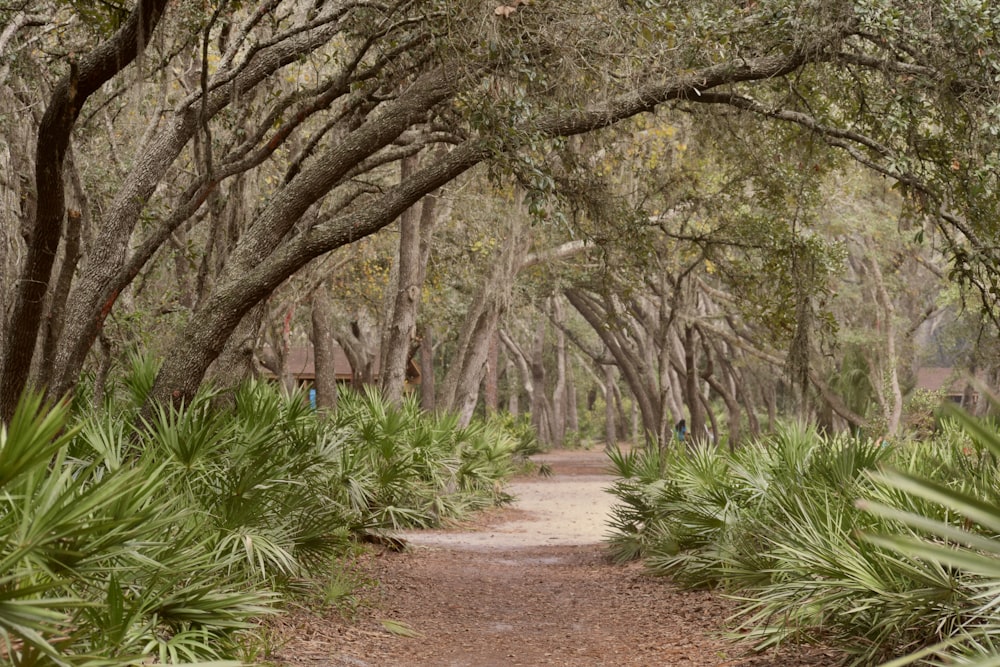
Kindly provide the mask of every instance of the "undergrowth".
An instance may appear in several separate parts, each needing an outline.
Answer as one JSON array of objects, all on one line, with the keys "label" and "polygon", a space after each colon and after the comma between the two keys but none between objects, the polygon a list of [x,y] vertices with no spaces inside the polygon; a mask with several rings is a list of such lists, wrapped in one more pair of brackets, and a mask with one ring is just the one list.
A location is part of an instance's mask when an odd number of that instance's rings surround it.
[{"label": "undergrowth", "polygon": [[685,586],[717,588],[741,601],[735,634],[764,648],[785,642],[821,643],[842,649],[849,664],[994,664],[1000,629],[1000,492],[1000,439],[995,430],[956,412],[932,441],[900,443],[891,447],[790,425],[733,453],[705,446],[693,450],[610,452],[617,479],[610,491],[619,499],[611,518],[610,552],[620,561],[642,558],[649,570]]},{"label": "undergrowth", "polygon": [[340,560],[361,537],[405,527],[429,527],[508,500],[502,484],[513,471],[518,440],[500,424],[476,423],[460,429],[455,416],[423,414],[412,401],[390,406],[374,391],[341,393],[339,410],[329,419],[315,413],[301,394],[285,395],[263,382],[241,386],[228,406],[207,390],[181,409],[161,407],[145,420],[139,417],[156,365],[138,362],[97,415],[65,405],[46,406],[38,397],[26,397],[0,438],[0,661],[24,665],[113,665],[254,659],[252,646],[268,646],[265,617],[279,613],[288,600],[310,596],[350,614],[352,577]]}]

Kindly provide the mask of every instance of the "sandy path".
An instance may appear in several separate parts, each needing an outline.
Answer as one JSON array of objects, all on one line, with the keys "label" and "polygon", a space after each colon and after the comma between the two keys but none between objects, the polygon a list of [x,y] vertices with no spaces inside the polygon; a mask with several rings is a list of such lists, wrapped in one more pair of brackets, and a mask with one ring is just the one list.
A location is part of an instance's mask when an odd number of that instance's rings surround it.
[{"label": "sandy path", "polygon": [[548,478],[539,476],[518,479],[509,486],[510,493],[516,497],[515,511],[508,513],[509,520],[491,525],[486,529],[471,531],[408,531],[404,536],[412,545],[446,547],[460,549],[500,550],[535,547],[599,544],[608,532],[606,521],[615,498],[604,491],[610,486],[611,478],[605,472],[605,458],[601,452],[560,451],[533,457],[536,462],[549,464],[556,473]]},{"label": "sandy path", "polygon": [[[380,582],[354,616],[346,618],[330,610],[296,615],[281,632],[283,645],[274,657],[283,664],[367,667],[495,667],[546,665],[569,665],[577,667],[657,666],[826,667],[834,661],[821,652],[752,656],[719,637],[732,606],[712,592],[678,590],[664,580],[647,577],[638,565],[617,566],[608,562],[601,542],[612,497],[604,491],[612,479],[603,474],[605,458],[601,452],[560,452],[540,457],[555,469],[552,478],[519,479],[511,488],[519,499],[514,507],[490,516],[475,529],[406,533],[412,548],[403,553],[383,553],[360,562],[361,575]],[[386,631],[385,620],[403,624],[417,635],[410,638]]]}]

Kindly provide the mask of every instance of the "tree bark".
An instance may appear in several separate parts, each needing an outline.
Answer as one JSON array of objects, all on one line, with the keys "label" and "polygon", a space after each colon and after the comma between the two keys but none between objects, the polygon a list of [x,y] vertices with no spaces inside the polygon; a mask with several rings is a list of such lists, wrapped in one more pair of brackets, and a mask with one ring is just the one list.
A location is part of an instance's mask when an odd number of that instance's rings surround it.
[{"label": "tree bark", "polygon": [[377,359],[377,326],[367,318],[360,317],[348,324],[336,322],[334,328],[334,336],[347,357],[352,369],[352,388],[357,389],[364,385],[375,384],[375,366]]},{"label": "tree bark", "polygon": [[67,225],[62,262],[55,285],[52,291],[45,326],[42,333],[42,353],[36,383],[43,384],[47,378],[51,378],[55,359],[55,346],[61,336],[65,321],[65,307],[80,254],[81,229],[83,217],[81,210],[69,209],[67,213]]},{"label": "tree bark", "polygon": [[605,444],[606,448],[613,448],[617,446],[616,421],[614,368],[610,363],[603,366],[604,372],[605,410]]},{"label": "tree bark", "polygon": [[498,256],[478,287],[467,312],[460,334],[452,366],[445,378],[439,404],[443,409],[459,412],[463,426],[471,416],[477,401],[488,358],[490,342],[496,331],[499,319],[509,306],[512,288],[528,241],[521,216],[515,214],[511,219],[511,226]]},{"label": "tree bark", "polygon": [[[891,405],[886,408],[886,436],[893,439],[898,433],[902,412],[903,399],[898,376],[898,362],[896,350],[896,337],[895,308],[891,297],[886,287],[878,262],[878,255],[872,254],[869,261],[876,288],[877,299],[882,309],[885,324],[886,366],[888,373],[888,387],[891,399]],[[881,387],[876,390],[881,392]]]},{"label": "tree bark", "polygon": [[551,307],[552,317],[555,322],[556,348],[556,380],[552,395],[552,436],[554,444],[558,446],[564,445],[566,429],[567,412],[566,401],[566,371],[565,356],[566,350],[565,335],[561,327],[563,318],[560,303],[553,297]]},{"label": "tree bark", "polygon": [[311,301],[312,309],[311,313],[312,335],[314,354],[314,387],[316,394],[316,407],[318,411],[332,412],[336,410],[338,397],[335,360],[335,344],[332,327],[333,314],[328,291],[325,285],[321,285],[314,293]]},{"label": "tree bark", "polygon": [[431,327],[425,324],[421,328],[419,353],[420,357],[421,382],[420,389],[420,403],[423,410],[430,412],[436,409],[435,400],[436,396],[433,339],[433,331]]},{"label": "tree bark", "polygon": [[[508,351],[508,364],[517,366],[518,374],[521,379],[521,385],[528,397],[530,406],[534,404],[534,389],[528,356],[524,351],[505,330],[499,329],[499,338]],[[517,415],[519,410],[519,401],[518,396],[520,392],[514,379],[515,374],[508,369],[508,375],[510,388],[509,411],[512,415]]]},{"label": "tree bark", "polygon": [[222,351],[212,363],[206,375],[209,381],[218,388],[231,388],[251,378],[255,372],[254,354],[266,310],[262,302],[249,311],[241,320],[231,336],[229,336]]},{"label": "tree bark", "polygon": [[546,373],[544,363],[545,336],[547,327],[545,319],[540,318],[536,328],[529,365],[531,382],[533,388],[531,409],[532,421],[541,442],[545,445],[555,444],[555,435],[553,431],[552,407],[546,397]]},{"label": "tree bark", "polygon": [[704,418],[698,386],[698,372],[696,362],[696,346],[693,327],[689,325],[684,328],[684,361],[686,396],[686,402],[689,413],[688,428],[693,440],[703,438]]},{"label": "tree bark", "polygon": [[9,323],[11,334],[6,337],[0,364],[0,420],[8,422],[28,379],[41,320],[42,310],[62,232],[62,222],[65,215],[63,169],[71,133],[82,106],[103,84],[125,68],[144,50],[163,13],[168,0],[140,0],[121,28],[79,62],[70,62],[70,72],[57,83],[41,120],[36,148],[35,179],[38,202],[34,221]]},{"label": "tree bark", "polygon": [[519,416],[520,404],[520,386],[516,379],[517,372],[513,358],[513,353],[509,351],[505,354],[506,362],[506,383],[508,391],[507,410],[509,414],[515,417]]},{"label": "tree bark", "polygon": [[[381,377],[380,382],[384,396],[392,403],[400,403],[405,385],[407,369],[409,365],[416,336],[418,311],[430,253],[433,232],[438,216],[437,197],[434,192],[424,197],[419,207],[413,206],[400,216],[400,236],[395,299],[391,311],[391,321],[383,338]],[[409,179],[418,163],[415,156],[401,161],[401,180]]]},{"label": "tree bark", "polygon": [[572,366],[569,362],[569,357],[567,354],[565,363],[568,370],[566,377],[566,430],[575,434],[579,434],[579,418],[578,413],[576,383],[573,378]]},{"label": "tree bark", "polygon": [[[729,433],[728,434],[728,443],[730,451],[734,451],[740,443],[741,435],[741,414],[740,405],[735,394],[712,374],[706,373],[704,378],[709,384],[722,398],[727,408]],[[715,358],[720,363],[716,364],[723,372],[727,372],[727,367],[719,346],[699,329],[699,334],[701,335],[706,356],[711,357],[713,349]]]},{"label": "tree bark", "polygon": [[490,338],[487,356],[486,369],[483,391],[484,404],[488,415],[497,413],[499,402],[498,386],[499,372],[499,354],[498,335],[495,329]]},{"label": "tree bark", "polygon": [[[416,205],[403,212],[399,219],[399,242],[395,290],[389,321],[382,339],[380,377],[380,384],[383,395],[389,403],[396,405],[401,403],[412,342],[415,337],[417,312],[421,296],[420,263],[421,216]],[[410,177],[416,166],[417,156],[412,156],[401,161],[400,168],[400,177],[403,182]]]}]

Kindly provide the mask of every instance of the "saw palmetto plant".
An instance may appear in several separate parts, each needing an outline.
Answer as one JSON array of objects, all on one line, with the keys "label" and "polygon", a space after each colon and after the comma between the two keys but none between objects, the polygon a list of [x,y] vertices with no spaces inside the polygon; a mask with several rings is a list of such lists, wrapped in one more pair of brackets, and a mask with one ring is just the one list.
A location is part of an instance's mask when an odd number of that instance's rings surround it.
[{"label": "saw palmetto plant", "polygon": [[504,428],[479,424],[460,429],[454,417],[422,414],[411,401],[395,408],[374,392],[341,394],[342,409],[331,420],[315,413],[300,393],[285,394],[265,383],[246,383],[225,403],[206,390],[182,408],[160,407],[142,422],[137,418],[155,366],[139,358],[98,414],[74,414],[70,404],[48,406],[28,395],[0,436],[0,661],[24,665],[121,665],[141,662],[192,663],[245,657],[246,638],[259,630],[259,619],[281,611],[283,598],[300,595],[312,585],[321,596],[325,577],[337,577],[337,557],[355,536],[402,527],[433,525],[508,498],[501,486],[514,469],[510,459],[517,442]]},{"label": "saw palmetto plant", "polygon": [[742,602],[733,633],[763,648],[784,642],[816,642],[842,649],[845,663],[857,665],[956,664],[993,664],[1000,637],[1000,490],[998,486],[1000,439],[995,429],[953,411],[933,441],[900,443],[894,446],[820,434],[794,425],[732,453],[712,448],[668,452],[665,463],[656,452],[611,453],[618,478],[611,490],[620,499],[612,518],[611,550],[620,559],[642,557],[652,573],[669,576],[683,586],[714,586]]}]

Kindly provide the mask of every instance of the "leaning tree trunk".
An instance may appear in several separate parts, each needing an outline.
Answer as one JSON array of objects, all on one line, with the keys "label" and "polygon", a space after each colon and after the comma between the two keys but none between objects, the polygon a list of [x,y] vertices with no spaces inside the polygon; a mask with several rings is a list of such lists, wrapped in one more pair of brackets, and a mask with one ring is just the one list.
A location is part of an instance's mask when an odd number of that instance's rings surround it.
[{"label": "leaning tree trunk", "polygon": [[[535,390],[529,365],[528,356],[517,342],[505,330],[501,329],[499,335],[501,341],[507,349],[508,367],[507,375],[510,394],[508,404],[508,411],[514,416],[520,413],[519,395],[522,388],[528,397],[530,405],[534,403],[534,394]],[[514,378],[517,374],[521,379],[520,388]],[[516,365],[518,373],[514,372],[511,367]]]},{"label": "leaning tree trunk", "polygon": [[552,421],[552,435],[553,443],[561,447],[565,441],[567,414],[567,405],[566,368],[565,357],[566,351],[565,334],[561,327],[563,319],[561,305],[557,299],[552,300],[552,316],[556,324],[555,328],[556,342],[556,380],[552,396],[552,409],[551,413]]},{"label": "leaning tree trunk", "polygon": [[35,176],[37,208],[8,326],[10,333],[6,336],[0,364],[0,421],[8,422],[27,382],[32,363],[51,272],[62,234],[62,223],[66,215],[63,167],[72,131],[83,104],[105,83],[129,65],[145,48],[164,11],[168,0],[140,0],[126,21],[111,37],[77,62],[70,61],[70,72],[56,84],[39,127],[36,148]]},{"label": "leaning tree trunk", "polygon": [[565,358],[565,364],[568,371],[566,375],[566,429],[574,433],[579,433],[579,419],[577,401],[577,393],[576,384],[573,377],[572,367],[569,361],[568,353]]},{"label": "leaning tree trunk", "polygon": [[56,345],[61,336],[65,320],[65,307],[80,254],[81,231],[83,216],[81,210],[71,209],[67,211],[68,228],[65,237],[63,257],[56,281],[50,295],[47,315],[41,333],[41,358],[39,362],[35,384],[43,385],[47,379],[52,377],[54,365]]},{"label": "leaning tree trunk", "polygon": [[55,375],[55,360],[58,342],[62,337],[66,319],[66,306],[79,260],[87,251],[84,241],[92,227],[92,213],[87,195],[73,153],[71,146],[67,152],[66,166],[67,178],[72,187],[72,208],[67,210],[67,232],[65,236],[62,261],[50,301],[43,334],[42,351],[38,374],[34,379],[35,385],[51,382]]},{"label": "leaning tree trunk", "polygon": [[505,372],[506,378],[506,384],[508,392],[507,406],[507,410],[510,415],[517,417],[520,411],[520,386],[516,380],[517,372],[514,359],[512,358],[513,352],[508,351],[505,355],[506,359],[506,368]]},{"label": "leaning tree trunk", "polygon": [[888,372],[887,387],[890,394],[891,406],[886,411],[886,436],[890,438],[897,436],[901,419],[903,401],[898,374],[898,362],[896,350],[896,338],[895,309],[891,296],[886,287],[878,262],[877,255],[873,254],[869,262],[875,282],[877,300],[883,311],[886,352],[885,366]]},{"label": "leaning tree trunk", "polygon": [[655,389],[655,376],[651,384],[648,365],[636,352],[627,337],[619,332],[621,325],[613,325],[616,316],[609,308],[605,307],[591,294],[579,288],[571,288],[564,291],[568,301],[583,317],[599,336],[615,361],[637,404],[642,422],[642,429],[648,439],[655,437],[660,421],[663,407],[658,400],[659,396]]},{"label": "leaning tree trunk", "polygon": [[222,351],[214,361],[206,374],[208,382],[219,388],[230,388],[251,378],[255,372],[254,354],[266,310],[263,303],[256,306],[245,315],[226,342]]},{"label": "leaning tree trunk", "polygon": [[545,319],[540,319],[536,329],[530,360],[531,383],[533,387],[531,410],[532,420],[540,441],[546,445],[558,444],[553,431],[552,407],[547,398],[545,389],[546,375],[544,364],[544,344],[546,329],[546,323]]},{"label": "leaning tree trunk", "polygon": [[377,326],[367,317],[363,317],[366,313],[362,311],[358,318],[349,323],[342,322],[335,317],[333,321],[333,335],[346,355],[352,370],[352,388],[357,389],[365,385],[374,384],[375,380],[375,367],[377,355]]},{"label": "leaning tree trunk", "polygon": [[499,348],[497,332],[495,330],[490,337],[483,390],[483,398],[486,411],[488,415],[497,413],[499,402],[499,393],[498,389],[499,379]]}]

